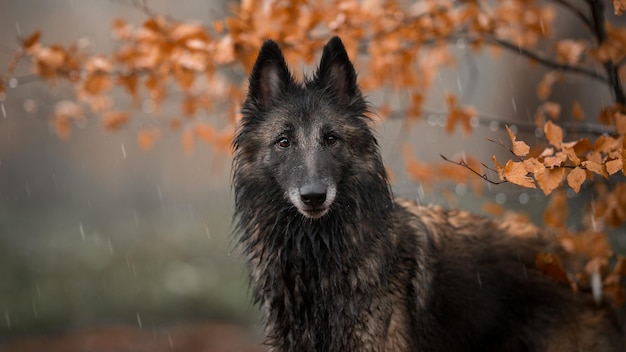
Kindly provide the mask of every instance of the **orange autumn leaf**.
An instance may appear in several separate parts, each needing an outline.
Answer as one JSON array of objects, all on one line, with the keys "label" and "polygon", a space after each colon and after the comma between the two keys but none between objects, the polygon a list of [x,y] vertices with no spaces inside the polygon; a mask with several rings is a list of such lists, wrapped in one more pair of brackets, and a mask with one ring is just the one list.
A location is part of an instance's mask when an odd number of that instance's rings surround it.
[{"label": "orange autumn leaf", "polygon": [[592,147],[594,151],[607,154],[614,150],[618,150],[621,146],[622,142],[621,139],[605,135],[600,135],[602,136],[598,137]]},{"label": "orange autumn leaf", "polygon": [[556,80],[556,72],[550,72],[545,75],[539,83],[537,87],[537,97],[542,101],[547,99],[552,91],[552,87]]},{"label": "orange autumn leaf", "polygon": [[113,111],[103,114],[103,126],[106,130],[111,131],[116,131],[129,121],[130,117],[128,113],[120,111]]},{"label": "orange autumn leaf", "polygon": [[523,163],[525,168],[527,172],[531,173],[535,173],[542,169],[545,169],[545,165],[539,161],[535,158],[529,158],[523,161]]},{"label": "orange autumn leaf", "polygon": [[624,13],[625,10],[626,12],[626,0],[613,0],[614,12],[614,14],[619,16],[620,15]]},{"label": "orange autumn leaf", "polygon": [[497,172],[501,181],[504,181],[505,177],[504,176],[504,166],[499,163],[496,158],[494,154],[492,157],[492,162],[493,160]]},{"label": "orange autumn leaf", "polygon": [[623,166],[623,161],[620,158],[616,159],[606,160],[605,165],[606,170],[609,175],[612,175],[622,170]]},{"label": "orange autumn leaf", "polygon": [[547,227],[555,229],[559,229],[564,230],[567,226],[566,222],[568,217],[568,206],[566,193],[561,189],[556,189],[551,195],[549,199],[548,205],[543,213],[543,222]]},{"label": "orange autumn leaf", "polygon": [[509,127],[510,126],[505,126],[513,146],[512,148],[513,152],[516,156],[521,156],[519,157],[525,156],[530,152],[530,148],[525,142],[521,141],[516,141],[516,137]]},{"label": "orange autumn leaf", "polygon": [[561,105],[557,103],[551,102],[545,102],[542,106],[543,111],[547,114],[549,118],[553,120],[557,120],[560,116],[561,110]]},{"label": "orange autumn leaf", "polygon": [[194,131],[197,137],[209,144],[215,142],[216,134],[214,127],[210,125],[206,124],[202,124],[195,126]]},{"label": "orange autumn leaf", "polygon": [[556,45],[557,59],[559,62],[571,65],[575,65],[579,63],[580,59],[586,50],[587,46],[585,42],[580,40],[565,39],[557,42]]},{"label": "orange autumn leaf", "polygon": [[594,173],[602,176],[608,179],[608,175],[602,164],[591,160],[586,160],[581,163],[582,166],[588,170]]},{"label": "orange autumn leaf", "polygon": [[548,195],[561,184],[565,170],[564,168],[556,168],[552,169],[544,168],[534,173],[534,177],[537,183],[546,196]]},{"label": "orange autumn leaf", "polygon": [[462,126],[464,134],[468,135],[472,130],[471,119],[478,114],[475,108],[470,106],[462,107],[458,107],[456,97],[452,94],[448,93],[446,96],[446,102],[448,106],[449,110],[446,121],[446,132],[451,133],[453,132],[457,124],[459,124]]},{"label": "orange autumn leaf", "polygon": [[505,213],[506,209],[502,205],[492,202],[485,202],[482,207],[482,210],[486,213],[491,215],[500,217],[501,216]]},{"label": "orange autumn leaf", "polygon": [[582,184],[586,179],[586,174],[585,170],[579,167],[576,167],[568,174],[567,179],[568,184],[577,194],[580,190],[580,188]]},{"label": "orange autumn leaf", "polygon": [[626,114],[619,112],[618,112],[614,115],[615,119],[615,123],[616,131],[620,134],[622,135],[626,134]]},{"label": "orange autumn leaf", "polygon": [[574,101],[573,105],[572,106],[572,116],[575,121],[582,121],[584,118],[584,112],[582,107],[578,101]]},{"label": "orange autumn leaf", "polygon": [[562,262],[560,258],[557,254],[551,253],[538,253],[536,256],[536,266],[542,273],[542,274],[555,280],[558,282],[563,283],[569,284],[570,281],[563,267]]},{"label": "orange autumn leaf", "polygon": [[544,125],[544,133],[549,143],[555,147],[560,148],[563,141],[563,133],[562,128],[549,121]]},{"label": "orange autumn leaf", "polygon": [[573,147],[569,146],[564,143],[562,146],[562,151],[567,158],[569,160],[576,166],[580,165],[581,160],[580,159],[577,155]]},{"label": "orange autumn leaf", "polygon": [[155,127],[156,128],[150,128],[144,129],[138,132],[137,139],[139,145],[141,149],[146,151],[152,149],[156,141],[160,138],[162,134],[161,130]]},{"label": "orange autumn leaf", "polygon": [[53,124],[56,134],[63,140],[64,140],[68,139],[71,133],[71,126],[70,119],[66,116],[62,115],[58,115],[53,118]]},{"label": "orange autumn leaf", "polygon": [[41,37],[41,31],[37,30],[29,36],[23,40],[22,41],[22,45],[23,49],[27,52],[32,52],[36,46],[38,44]]},{"label": "orange autumn leaf", "polygon": [[506,163],[503,171],[504,177],[507,181],[520,186],[528,188],[536,188],[534,181],[532,177],[527,176],[528,172],[527,172],[523,162],[514,162],[510,160]]}]

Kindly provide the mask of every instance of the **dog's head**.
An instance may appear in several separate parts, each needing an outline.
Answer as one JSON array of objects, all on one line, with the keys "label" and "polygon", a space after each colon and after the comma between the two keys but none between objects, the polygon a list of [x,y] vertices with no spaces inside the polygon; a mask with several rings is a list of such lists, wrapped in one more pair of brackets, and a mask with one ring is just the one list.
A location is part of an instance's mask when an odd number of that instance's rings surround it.
[{"label": "dog's head", "polygon": [[269,192],[280,187],[281,197],[285,198],[305,217],[316,219],[326,215],[341,194],[342,184],[348,182],[358,168],[375,168],[371,165],[379,155],[376,143],[365,116],[367,106],[358,87],[354,68],[340,39],[335,36],[325,45],[319,66],[313,77],[298,83],[290,73],[281,51],[274,41],[266,41],[260,51],[249,80],[249,90],[243,106],[243,115],[240,127],[234,142],[237,177],[255,177],[256,184],[266,184]]}]

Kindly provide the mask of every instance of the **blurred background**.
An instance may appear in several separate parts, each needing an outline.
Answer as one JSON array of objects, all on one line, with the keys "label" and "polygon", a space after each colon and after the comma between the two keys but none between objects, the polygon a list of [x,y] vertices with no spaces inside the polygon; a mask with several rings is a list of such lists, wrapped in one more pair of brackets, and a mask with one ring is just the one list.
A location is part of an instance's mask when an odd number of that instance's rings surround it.
[{"label": "blurred background", "polygon": [[[246,270],[231,235],[232,197],[230,186],[230,156],[199,143],[193,154],[184,154],[179,133],[166,133],[150,152],[139,149],[133,126],[110,134],[98,123],[88,122],[76,129],[68,140],[59,140],[48,122],[55,103],[68,97],[69,86],[52,87],[28,74],[29,65],[23,63],[0,103],[0,350],[98,350],[109,341],[136,341],[124,348],[107,346],[107,350],[230,350],[259,349],[259,314],[250,301]],[[442,72],[425,105],[426,118],[407,129],[401,118],[380,123],[379,134],[386,164],[394,174],[394,191],[400,196],[482,211],[467,185],[446,185],[455,196],[455,204],[407,179],[399,147],[409,142],[419,160],[438,161],[440,153],[450,157],[465,152],[489,164],[492,155],[503,153],[502,148],[484,139],[508,138],[498,122],[479,126],[471,137],[445,134],[439,110],[445,113],[444,92],[453,92],[486,116],[530,123],[536,107],[535,86],[545,71],[529,68],[527,60],[503,51],[497,62],[486,54],[477,56],[460,42],[454,49],[461,63],[455,68]],[[112,48],[111,25],[116,17],[137,25],[146,20],[146,14],[122,0],[3,0],[0,15],[0,66],[3,76],[19,44],[18,38],[42,29],[42,42],[67,44],[83,38],[95,52],[108,52]],[[149,0],[150,10],[181,20],[209,24],[230,13],[225,1],[190,0],[177,1]],[[555,89],[554,99],[579,100],[590,115],[611,100],[608,90],[576,76]],[[512,187],[487,187],[482,199],[524,210],[535,216],[542,212],[544,199],[540,193]],[[565,16],[557,30],[570,33],[579,29]],[[520,137],[532,142],[541,136],[520,130]]]}]

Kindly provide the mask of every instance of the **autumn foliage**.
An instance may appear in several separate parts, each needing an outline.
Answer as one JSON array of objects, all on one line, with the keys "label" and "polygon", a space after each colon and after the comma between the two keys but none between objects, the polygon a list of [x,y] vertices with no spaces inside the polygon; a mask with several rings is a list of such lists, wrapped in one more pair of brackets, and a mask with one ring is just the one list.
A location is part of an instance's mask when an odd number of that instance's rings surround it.
[{"label": "autumn foliage", "polygon": [[[508,141],[494,141],[511,153],[508,160],[481,161],[471,157],[460,160],[447,159],[436,165],[419,162],[408,147],[403,148],[407,175],[427,185],[446,179],[471,185],[479,193],[485,183],[510,183],[527,188],[539,188],[549,199],[543,224],[559,235],[566,249],[582,257],[586,267],[574,277],[564,275],[559,259],[548,254],[538,257],[537,265],[549,275],[581,287],[590,286],[594,275],[601,277],[601,289],[620,304],[625,299],[622,278],[626,273],[626,261],[613,253],[607,241],[607,232],[623,227],[626,220],[626,100],[622,84],[626,74],[626,29],[612,24],[607,18],[607,9],[619,15],[626,10],[626,1],[515,0],[489,1],[473,0],[453,1],[427,0],[411,2],[392,0],[260,1],[244,0],[232,8],[232,15],[208,25],[177,20],[145,11],[146,2],[132,1],[148,18],[141,24],[132,24],[119,17],[112,22],[112,33],[117,45],[111,53],[95,53],[84,49],[79,43],[67,46],[45,43],[42,31],[21,39],[21,46],[0,82],[0,91],[10,95],[7,85],[19,63],[28,62],[33,74],[52,85],[70,84],[74,97],[57,102],[50,121],[61,138],[69,138],[74,125],[80,121],[95,120],[108,132],[134,125],[140,147],[148,151],[167,130],[179,132],[184,150],[190,153],[198,140],[228,153],[245,87],[245,78],[263,41],[269,37],[281,43],[288,63],[311,64],[330,35],[340,35],[351,57],[358,61],[361,87],[368,93],[395,94],[406,99],[392,106],[385,103],[376,109],[382,117],[401,116],[409,123],[421,118],[424,100],[440,69],[458,63],[450,44],[462,42],[476,52],[487,50],[496,56],[505,49],[527,59],[531,67],[541,66],[548,69],[534,91],[541,104],[535,108],[534,125],[544,142],[530,144],[518,138],[513,128],[506,127]],[[552,89],[569,75],[583,76],[611,90],[611,103],[592,116],[585,116],[580,102],[571,101],[566,109],[551,99]],[[458,129],[467,134],[485,120],[475,108],[463,105],[457,96],[449,94],[440,98],[448,107],[444,130],[451,133]],[[553,38],[553,23],[560,14],[569,12],[588,32],[588,38]],[[580,224],[572,225],[568,215],[567,189],[592,193]],[[176,113],[165,113],[160,110],[167,99],[176,99],[180,110]],[[150,123],[136,121],[136,111],[156,116]],[[206,118],[220,112],[219,120]],[[602,128],[591,129],[583,121]]]}]

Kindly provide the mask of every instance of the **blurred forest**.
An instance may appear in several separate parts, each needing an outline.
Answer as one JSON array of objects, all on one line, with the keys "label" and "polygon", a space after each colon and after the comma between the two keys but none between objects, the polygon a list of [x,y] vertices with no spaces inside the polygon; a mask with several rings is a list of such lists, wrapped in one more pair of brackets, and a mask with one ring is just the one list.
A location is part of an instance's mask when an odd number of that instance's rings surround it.
[{"label": "blurred forest", "polygon": [[[258,348],[258,310],[250,304],[246,273],[231,236],[230,145],[248,72],[264,39],[278,40],[293,71],[308,73],[330,35],[339,34],[354,60],[363,89],[375,110],[380,142],[396,195],[502,217],[513,217],[535,222],[558,234],[565,247],[581,258],[581,267],[566,275],[575,289],[590,289],[620,305],[624,300],[626,237],[623,224],[626,219],[625,155],[626,113],[622,83],[626,75],[626,34],[623,1],[596,0],[496,1],[249,1],[235,2],[189,0],[176,4],[163,0],[59,0],[55,1],[7,0],[0,15],[0,278],[0,351],[70,350],[241,350]],[[560,276],[564,269],[548,259],[537,260],[552,275]]]}]

